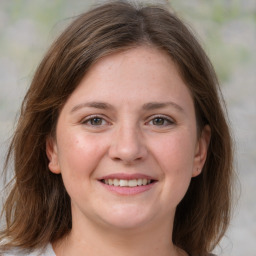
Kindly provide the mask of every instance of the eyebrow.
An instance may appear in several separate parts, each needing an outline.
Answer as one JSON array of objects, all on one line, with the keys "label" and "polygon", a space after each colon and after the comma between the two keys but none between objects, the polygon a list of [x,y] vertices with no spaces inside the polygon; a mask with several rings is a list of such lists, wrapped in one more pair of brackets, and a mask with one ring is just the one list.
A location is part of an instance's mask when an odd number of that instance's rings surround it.
[{"label": "eyebrow", "polygon": [[181,112],[185,112],[183,108],[181,106],[174,102],[170,101],[168,102],[152,102],[144,104],[142,108],[144,109],[142,110],[153,110],[163,108],[169,107],[169,106],[173,107],[179,111]]},{"label": "eyebrow", "polygon": [[87,107],[101,109],[111,109],[115,108],[111,105],[107,103],[101,102],[87,102],[85,103],[84,103],[77,105],[76,106],[72,108],[71,113],[72,113],[82,108]]},{"label": "eyebrow", "polygon": [[[171,106],[181,112],[184,112],[184,109],[179,105],[171,101],[167,102],[151,102],[147,103],[142,106],[142,109],[147,111],[150,110],[154,110],[164,108]],[[111,105],[111,104],[103,102],[87,102],[75,106],[72,108],[71,113],[72,113],[82,108],[87,107],[93,108],[106,110],[111,109],[111,110],[115,108]]]}]

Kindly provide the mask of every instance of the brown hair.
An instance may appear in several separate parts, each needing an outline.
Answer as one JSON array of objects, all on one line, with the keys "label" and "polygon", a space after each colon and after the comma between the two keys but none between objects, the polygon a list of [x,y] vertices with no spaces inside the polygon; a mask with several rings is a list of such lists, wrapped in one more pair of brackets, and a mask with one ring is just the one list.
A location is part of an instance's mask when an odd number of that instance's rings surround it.
[{"label": "brown hair", "polygon": [[13,246],[24,248],[39,248],[64,236],[72,228],[70,199],[65,189],[60,175],[56,175],[49,171],[46,153],[46,137],[54,134],[59,111],[68,98],[75,89],[91,65],[101,58],[112,53],[145,44],[153,46],[166,52],[176,64],[184,81],[190,90],[194,100],[199,131],[207,124],[211,127],[211,138],[207,159],[202,172],[198,177],[192,179],[189,189],[177,208],[174,223],[173,240],[175,244],[191,254],[204,255],[213,249],[225,232],[229,223],[230,217],[232,174],[232,152],[231,137],[223,109],[223,101],[213,67],[199,44],[187,27],[171,12],[162,6],[135,6],[121,1],[117,1],[99,6],[78,17],[60,36],[53,44],[39,66],[21,107],[21,112],[16,131],[10,146],[6,165],[14,155],[14,166],[15,172],[14,183],[3,209],[6,217],[6,228],[1,233],[0,239],[9,238],[2,248],[9,248]]}]

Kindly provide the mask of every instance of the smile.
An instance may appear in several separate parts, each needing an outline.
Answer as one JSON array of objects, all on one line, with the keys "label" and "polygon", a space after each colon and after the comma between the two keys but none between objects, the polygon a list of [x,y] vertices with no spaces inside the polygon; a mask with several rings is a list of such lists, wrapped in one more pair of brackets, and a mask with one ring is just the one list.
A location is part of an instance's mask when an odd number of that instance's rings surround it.
[{"label": "smile", "polygon": [[148,191],[152,189],[158,181],[155,177],[149,176],[144,174],[136,173],[132,174],[122,173],[114,173],[99,178],[98,180],[103,186],[107,190],[119,195],[128,196],[139,194]]},{"label": "smile", "polygon": [[117,187],[129,187],[144,186],[152,183],[154,180],[143,178],[145,179],[129,179],[131,180],[123,179],[104,179],[100,181],[104,183],[104,184]]}]

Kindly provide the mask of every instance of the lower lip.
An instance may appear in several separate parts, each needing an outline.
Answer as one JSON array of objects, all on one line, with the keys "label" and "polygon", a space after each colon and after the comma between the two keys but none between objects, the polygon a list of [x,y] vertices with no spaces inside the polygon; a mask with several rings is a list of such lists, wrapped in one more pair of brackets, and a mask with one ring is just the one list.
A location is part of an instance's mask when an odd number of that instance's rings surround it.
[{"label": "lower lip", "polygon": [[147,185],[132,187],[124,187],[118,186],[108,185],[104,183],[100,182],[103,186],[104,187],[110,191],[121,195],[134,195],[145,192],[151,189],[156,183],[156,182],[151,183]]}]

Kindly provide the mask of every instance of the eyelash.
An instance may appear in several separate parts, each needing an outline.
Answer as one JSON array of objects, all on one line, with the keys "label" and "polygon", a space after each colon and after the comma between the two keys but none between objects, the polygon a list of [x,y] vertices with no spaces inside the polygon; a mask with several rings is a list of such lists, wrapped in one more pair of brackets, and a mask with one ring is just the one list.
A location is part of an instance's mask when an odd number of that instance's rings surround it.
[{"label": "eyelash", "polygon": [[151,125],[162,127],[170,126],[174,124],[175,124],[175,122],[172,118],[160,115],[157,115],[149,118],[151,119],[146,123],[149,124],[151,122],[155,121],[153,120],[159,119],[163,120],[164,124],[156,125],[157,124],[153,124]]},{"label": "eyelash", "polygon": [[[100,126],[98,127],[103,126],[107,124],[109,124],[104,118],[98,115],[93,115],[86,117],[81,123],[85,125],[93,126],[95,127]],[[158,125],[153,123],[151,124],[154,126],[164,127],[169,126],[175,124],[175,122],[172,118],[160,115],[155,115],[157,116],[150,117],[150,120],[145,124],[150,124],[150,123],[155,121],[153,120],[159,119],[163,121],[163,124]],[[98,124],[94,124],[88,122],[91,122],[96,119],[97,119],[102,123]],[[103,125],[102,122],[105,122]]]},{"label": "eyelash", "polygon": [[[102,117],[98,115],[93,115],[89,116],[84,119],[83,119],[81,123],[85,125],[94,126],[100,126],[108,124],[108,122]],[[100,122],[105,122],[105,124],[101,124],[97,125],[91,123],[90,125],[89,122],[91,122],[95,119],[98,119],[102,121]]]}]

